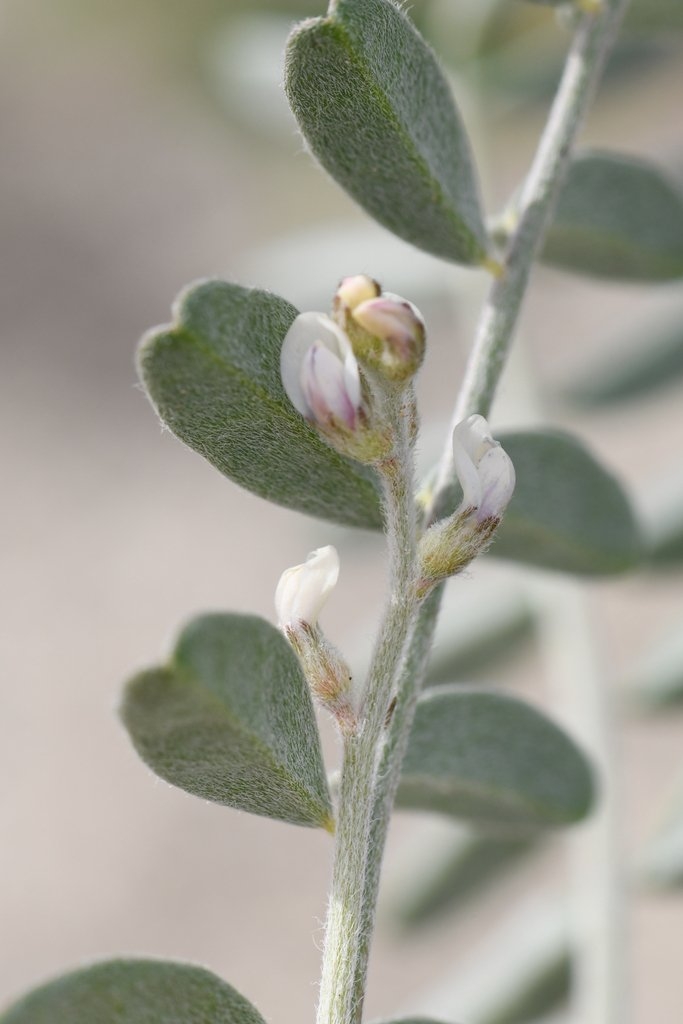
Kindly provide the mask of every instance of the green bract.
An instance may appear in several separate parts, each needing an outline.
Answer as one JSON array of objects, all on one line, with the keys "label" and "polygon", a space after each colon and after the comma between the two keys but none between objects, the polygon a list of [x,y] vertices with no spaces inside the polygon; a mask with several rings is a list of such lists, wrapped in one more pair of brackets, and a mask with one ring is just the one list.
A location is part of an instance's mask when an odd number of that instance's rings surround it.
[{"label": "green bract", "polygon": [[493,827],[537,827],[565,825],[581,820],[589,812],[593,799],[593,781],[587,760],[570,738],[544,715],[522,700],[489,689],[454,685],[425,691],[420,698],[399,785],[397,807],[433,811]]},{"label": "green bract", "polygon": [[683,194],[657,167],[642,160],[609,153],[589,152],[575,158],[561,193],[557,209],[541,255],[543,262],[588,275],[621,280],[648,281],[664,281],[683,277]]},{"label": "green bract", "polygon": [[332,813],[309,691],[296,658],[283,636],[269,623],[252,615],[212,614],[199,617],[184,628],[168,665],[141,673],[128,684],[122,708],[122,719],[141,758],[161,777],[188,792],[211,801],[296,824],[332,829]]},{"label": "green bract", "polygon": [[290,104],[312,152],[338,183],[375,219],[402,238],[435,255],[461,263],[481,263],[487,256],[487,238],[480,209],[477,184],[469,144],[446,80],[433,53],[398,6],[390,0],[332,0],[327,17],[307,21],[296,27],[290,39],[286,58],[285,83]]},{"label": "green bract", "polygon": [[0,1024],[264,1024],[263,1019],[256,1009],[232,987],[207,970],[184,964],[150,960],[114,960],[75,971],[39,987],[21,999],[0,1016]]},{"label": "green bract", "polygon": [[146,334],[139,351],[139,371],[147,391],[161,419],[182,440],[235,482],[270,501],[347,525],[377,528],[382,524],[373,472],[341,456],[327,445],[294,408],[283,390],[280,374],[280,350],[284,336],[298,313],[294,306],[279,297],[266,292],[219,281],[203,281],[183,291],[174,308],[174,323]]}]

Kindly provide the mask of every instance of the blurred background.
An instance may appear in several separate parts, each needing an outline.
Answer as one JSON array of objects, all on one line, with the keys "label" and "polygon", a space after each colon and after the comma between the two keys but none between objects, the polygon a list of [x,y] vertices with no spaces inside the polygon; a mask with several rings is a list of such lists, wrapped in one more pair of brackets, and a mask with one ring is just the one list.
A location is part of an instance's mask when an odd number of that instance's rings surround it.
[{"label": "blurred background", "polygon": [[[136,380],[132,354],[142,331],[169,318],[172,297],[190,280],[213,275],[273,289],[304,309],[326,309],[340,277],[364,271],[417,303],[427,320],[430,346],[420,383],[425,465],[438,453],[487,281],[485,274],[440,263],[394,239],[360,212],[307,157],[281,90],[283,44],[296,18],[323,13],[323,0],[3,0],[0,4],[0,359],[2,589],[0,595],[0,1005],[44,978],[93,959],[122,953],[200,961],[231,982],[273,1022],[312,1021],[331,851],[330,837],[204,804],[157,780],[135,756],[115,713],[121,685],[134,671],[164,655],[179,624],[203,609],[242,609],[273,619],[272,596],[279,573],[322,542],[338,544],[343,577],[324,618],[327,631],[361,665],[381,607],[384,567],[381,540],[317,523],[243,493],[160,428]],[[621,286],[539,268],[526,306],[518,346],[492,417],[496,427],[550,423],[575,430],[627,485],[650,536],[650,558],[638,575],[582,585],[585,598],[558,578],[488,561],[453,585],[437,653],[441,674],[508,685],[545,704],[590,746],[580,709],[595,672],[611,715],[614,766],[608,788],[615,816],[624,904],[617,925],[626,945],[626,1003],[635,1024],[678,1020],[683,1002],[679,941],[683,924],[683,813],[674,806],[683,767],[683,590],[683,289],[680,284]],[[392,832],[368,998],[369,1017],[419,1010],[468,1024],[496,1024],[491,990],[529,944],[526,970],[542,975],[558,1000],[567,984],[563,906],[575,900],[578,864],[592,861],[590,826],[553,840],[483,885],[475,902],[462,867],[463,834],[449,824],[400,815]],[[488,211],[495,212],[517,186],[533,151],[569,36],[551,9],[505,0],[414,0],[410,12],[448,65],[479,162]],[[683,185],[683,10],[678,0],[637,0],[582,141],[654,159]],[[574,649],[585,618],[593,630],[595,654],[584,674],[574,652],[575,689],[550,678],[549,631]],[[551,629],[538,627],[540,606],[558,609]],[[322,724],[331,766],[340,753],[327,723]],[[437,896],[416,883],[420,865]],[[565,1013],[542,997],[537,1012]]]}]

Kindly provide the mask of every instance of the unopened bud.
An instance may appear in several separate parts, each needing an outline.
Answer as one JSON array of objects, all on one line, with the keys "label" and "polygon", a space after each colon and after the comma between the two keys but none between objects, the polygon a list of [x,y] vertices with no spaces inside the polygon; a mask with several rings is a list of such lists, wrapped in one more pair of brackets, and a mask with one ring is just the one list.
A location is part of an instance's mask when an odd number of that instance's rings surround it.
[{"label": "unopened bud", "polygon": [[275,603],[279,625],[283,629],[303,623],[315,626],[321,610],[337,582],[339,573],[339,557],[335,548],[330,545],[317,549],[310,553],[305,563],[290,568],[284,571],[276,588]]},{"label": "unopened bud", "polygon": [[348,734],[356,730],[357,719],[352,697],[352,680],[349,668],[342,656],[326,638],[317,623],[318,615],[337,581],[339,572],[339,558],[334,546],[326,546],[311,553],[305,562],[284,571],[276,588],[275,602],[279,625],[297,656],[314,698],[334,716],[342,732]]},{"label": "unopened bud", "polygon": [[339,451],[362,462],[374,463],[386,453],[388,442],[383,433],[375,429],[371,421],[370,410],[364,396],[359,367],[347,334],[325,314],[309,312],[297,316],[284,339],[281,352],[281,373],[284,389],[295,408],[316,427],[324,438]]},{"label": "unopened bud", "polygon": [[391,379],[397,381],[407,380],[417,372],[423,360],[425,347],[425,329],[424,322],[419,312],[413,304],[395,295],[384,293],[381,297],[368,299],[352,310],[351,318],[368,337],[362,338],[357,331],[353,333],[354,347],[361,358]]},{"label": "unopened bud", "polygon": [[479,523],[491,518],[500,519],[512,496],[515,484],[515,471],[511,460],[499,443],[493,439],[487,421],[481,415],[472,415],[455,427],[453,434],[453,451],[454,467],[463,491],[462,509],[473,509]]},{"label": "unopened bud", "polygon": [[515,473],[511,459],[497,441],[492,438],[487,421],[481,416],[473,415],[457,425],[453,435],[454,468],[462,488],[463,498],[457,510],[449,517],[431,527],[421,539],[419,552],[421,564],[419,589],[420,596],[424,596],[434,584],[461,571],[480,553],[488,547],[514,491]]},{"label": "unopened bud", "polygon": [[365,275],[356,275],[342,279],[333,301],[335,309],[343,307],[352,312],[360,304],[379,296],[381,292],[380,285],[371,278]]}]

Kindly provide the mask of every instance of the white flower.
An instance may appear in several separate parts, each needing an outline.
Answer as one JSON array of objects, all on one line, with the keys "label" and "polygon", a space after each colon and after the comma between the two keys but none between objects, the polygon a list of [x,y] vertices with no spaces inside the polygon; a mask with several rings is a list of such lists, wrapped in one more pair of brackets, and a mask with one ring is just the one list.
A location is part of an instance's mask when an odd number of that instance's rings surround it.
[{"label": "white flower", "polygon": [[281,353],[281,376],[285,390],[291,402],[302,415],[322,426],[343,426],[352,431],[356,428],[359,413],[362,407],[362,394],[359,368],[349,340],[343,330],[324,314],[311,312],[298,315],[284,338]]},{"label": "white flower", "polygon": [[339,556],[334,546],[325,546],[310,553],[305,563],[295,566],[284,571],[276,588],[275,603],[280,628],[296,627],[299,622],[314,627],[321,610],[337,581],[339,573]]},{"label": "white flower", "polygon": [[453,448],[454,468],[463,489],[462,510],[474,509],[478,523],[488,519],[500,519],[512,496],[515,485],[515,471],[511,460],[499,443],[492,438],[487,421],[481,415],[472,415],[455,427],[453,434]]}]

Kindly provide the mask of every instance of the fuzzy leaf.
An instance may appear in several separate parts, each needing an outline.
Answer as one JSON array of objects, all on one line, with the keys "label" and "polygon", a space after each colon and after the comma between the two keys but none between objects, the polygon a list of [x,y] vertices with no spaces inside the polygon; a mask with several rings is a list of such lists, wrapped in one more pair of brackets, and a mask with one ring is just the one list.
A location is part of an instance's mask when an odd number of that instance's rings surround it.
[{"label": "fuzzy leaf", "polygon": [[589,152],[575,158],[560,197],[558,207],[541,256],[542,262],[592,276],[618,280],[664,281],[683,277],[683,193],[655,166],[645,161],[610,153]]},{"label": "fuzzy leaf", "polygon": [[593,800],[593,781],[587,760],[570,738],[548,718],[528,704],[510,696],[485,688],[454,685],[425,691],[420,698],[399,785],[397,806],[406,809],[433,811],[491,826],[545,827],[570,824],[586,816]]},{"label": "fuzzy leaf", "polygon": [[562,432],[541,431],[500,434],[501,443],[512,459],[517,477],[515,492],[494,540],[491,552],[494,557],[519,561],[544,568],[585,575],[609,575],[634,568],[642,556],[642,538],[629,501],[617,480],[601,466],[578,440]]},{"label": "fuzzy leaf", "polygon": [[151,960],[115,960],[80,969],[49,982],[23,997],[0,1016],[0,1024],[264,1024],[263,1019],[256,1009],[233,988],[208,971],[191,965]]},{"label": "fuzzy leaf", "polygon": [[168,665],[141,673],[127,685],[122,710],[123,721],[140,756],[160,777],[192,794],[211,801],[296,824],[331,828],[332,815],[316,725],[308,689],[295,655],[281,634],[269,622],[250,615],[210,614],[195,619],[184,628]]},{"label": "fuzzy leaf", "polygon": [[289,402],[280,380],[280,350],[283,338],[298,312],[289,302],[269,293],[219,281],[198,282],[182,293],[174,307],[174,323],[148,333],[142,340],[138,360],[140,376],[159,415],[174,434],[238,484],[271,501],[346,525],[375,528],[382,525],[374,473],[344,458],[326,445]]},{"label": "fuzzy leaf", "polygon": [[338,183],[374,218],[400,237],[437,256],[460,263],[478,264],[486,259],[487,241],[469,144],[447,82],[434,55],[397,4],[389,0],[332,0],[327,17],[302,22],[291,35],[286,56],[285,85],[290,104],[313,154]]}]

